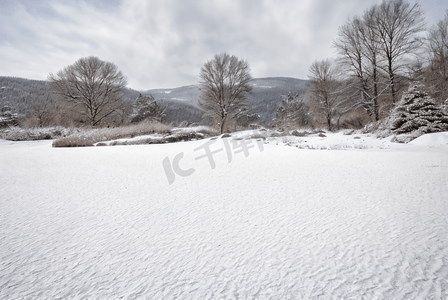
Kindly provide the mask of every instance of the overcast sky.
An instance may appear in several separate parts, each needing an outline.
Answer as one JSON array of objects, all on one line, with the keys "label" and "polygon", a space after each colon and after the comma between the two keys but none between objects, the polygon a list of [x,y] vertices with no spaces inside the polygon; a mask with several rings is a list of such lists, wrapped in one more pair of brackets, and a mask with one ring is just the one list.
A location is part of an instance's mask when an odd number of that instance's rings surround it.
[{"label": "overcast sky", "polygon": [[[55,73],[81,57],[94,56],[115,63],[128,79],[130,88],[140,90],[177,87],[197,83],[200,67],[216,53],[225,52],[246,60],[250,63],[253,77],[275,77],[280,76],[307,79],[309,65],[314,61],[336,56],[331,46],[339,27],[356,14],[360,15],[366,9],[382,0],[89,0],[0,0],[0,75],[45,80],[50,72]],[[448,0],[423,0],[421,4],[429,26],[442,19],[448,6]]]}]

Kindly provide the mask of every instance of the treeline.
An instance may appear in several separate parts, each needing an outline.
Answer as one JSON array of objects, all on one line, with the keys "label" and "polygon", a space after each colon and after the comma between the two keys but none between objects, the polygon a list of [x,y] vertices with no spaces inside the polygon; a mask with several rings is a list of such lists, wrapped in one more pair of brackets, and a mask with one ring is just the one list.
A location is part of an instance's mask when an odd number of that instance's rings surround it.
[{"label": "treeline", "polygon": [[[47,81],[32,80],[12,77],[0,77],[0,87],[5,87],[0,92],[0,108],[7,109],[13,113],[17,114],[19,124],[24,127],[54,126],[58,125],[66,127],[79,127],[88,123],[80,112],[63,101],[52,99],[49,93]],[[124,101],[121,108],[115,112],[113,116],[100,125],[105,126],[118,126],[132,122],[135,113],[137,100],[140,96],[153,97],[156,102],[165,108],[163,122],[179,125],[184,121],[188,124],[192,123],[197,124],[203,123],[203,116],[204,112],[197,107],[196,100],[199,95],[198,85],[169,89],[138,91],[127,88],[123,90]],[[306,80],[280,77],[278,78],[257,78],[252,80],[253,88],[252,94],[248,96],[253,113],[260,116],[252,122],[267,126],[271,123],[283,98],[291,91],[296,94],[304,95],[307,87]]]},{"label": "treeline", "polygon": [[[87,123],[83,115],[78,110],[64,102],[51,97],[48,88],[47,81],[32,80],[14,77],[0,77],[0,109],[3,114],[15,115],[18,124],[23,127],[40,127],[53,126],[76,127],[83,126]],[[165,122],[179,124],[184,120],[190,123],[198,123],[201,121],[203,112],[193,105],[179,101],[172,100],[154,99],[166,108],[165,114],[166,114]],[[148,92],[140,91],[126,88],[122,91],[124,100],[119,109],[109,118],[102,123],[102,126],[118,126],[130,123],[135,112],[137,99],[140,95],[149,96]]]},{"label": "treeline", "polygon": [[314,119],[319,118],[329,129],[333,129],[341,118],[356,118],[362,122],[377,121],[389,115],[404,91],[408,88],[410,83],[418,81],[424,84],[429,95],[434,98],[439,106],[448,99],[448,10],[445,17],[427,31],[423,12],[418,3],[412,5],[406,0],[384,0],[381,4],[375,5],[366,10],[363,15],[352,17],[339,27],[338,35],[333,44],[339,56],[336,60],[326,59],[314,62],[309,69],[309,86],[307,92],[314,114]]}]

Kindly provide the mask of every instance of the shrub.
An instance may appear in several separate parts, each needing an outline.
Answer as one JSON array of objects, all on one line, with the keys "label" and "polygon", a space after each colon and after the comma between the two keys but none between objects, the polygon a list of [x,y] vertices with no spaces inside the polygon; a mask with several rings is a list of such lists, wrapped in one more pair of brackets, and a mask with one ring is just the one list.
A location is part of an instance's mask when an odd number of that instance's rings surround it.
[{"label": "shrub", "polygon": [[78,147],[93,146],[93,144],[91,140],[85,137],[77,136],[73,136],[72,134],[72,136],[55,140],[52,144],[53,147]]},{"label": "shrub", "polygon": [[308,136],[310,133],[306,131],[302,131],[294,130],[290,133],[294,136],[301,137]]}]

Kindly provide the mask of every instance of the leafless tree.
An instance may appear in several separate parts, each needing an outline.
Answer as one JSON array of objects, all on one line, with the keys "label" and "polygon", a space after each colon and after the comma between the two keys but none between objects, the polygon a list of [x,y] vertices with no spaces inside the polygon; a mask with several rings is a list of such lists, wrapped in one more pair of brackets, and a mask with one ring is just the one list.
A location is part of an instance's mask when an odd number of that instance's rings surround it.
[{"label": "leafless tree", "polygon": [[85,58],[81,58],[72,65],[66,67],[55,75],[50,73],[48,77],[50,90],[55,95],[60,97],[64,100],[81,108],[81,112],[85,116],[92,126],[98,125],[101,121],[110,116],[122,105],[123,97],[122,92],[127,84],[127,80],[113,63],[103,61],[96,57],[89,57]]},{"label": "leafless tree", "polygon": [[40,127],[47,125],[49,125],[50,121],[51,118],[52,120],[52,115],[57,111],[58,107],[58,106],[55,100],[51,96],[51,94],[47,92],[42,96],[38,98],[36,102],[33,103],[32,108],[32,114],[37,120],[39,128]]},{"label": "leafless tree", "polygon": [[235,56],[224,53],[220,54],[216,54],[212,60],[206,62],[201,68],[199,77],[201,79],[199,88],[201,93],[198,103],[199,107],[205,111],[206,117],[213,119],[219,127],[222,134],[225,129],[226,122],[237,118],[240,114],[249,112],[249,104],[247,96],[253,90],[250,84],[251,76],[249,63],[245,60],[240,60]]},{"label": "leafless tree", "polygon": [[339,28],[338,36],[333,45],[340,56],[340,62],[347,67],[353,78],[352,86],[357,106],[363,107],[366,112],[378,122],[379,114],[378,97],[390,92],[394,103],[398,91],[397,82],[404,76],[404,71],[408,70],[405,59],[421,46],[422,40],[418,35],[424,28],[422,13],[418,5],[411,6],[403,0],[384,0],[381,5],[376,5],[366,10],[362,17],[355,17]]},{"label": "leafless tree", "polygon": [[349,19],[344,25],[339,28],[338,36],[333,45],[336,49],[340,57],[339,61],[345,66],[353,78],[352,86],[355,91],[353,95],[355,98],[358,105],[363,107],[370,116],[375,115],[375,111],[371,94],[369,90],[369,82],[370,78],[368,70],[370,66],[368,63],[369,61],[368,55],[369,57],[368,49],[365,44],[370,41],[365,35],[368,29],[365,23],[359,17],[355,16],[353,19]]},{"label": "leafless tree", "polygon": [[411,54],[415,53],[423,44],[423,38],[418,35],[425,30],[424,14],[417,2],[413,5],[404,0],[384,0],[381,4],[375,7],[375,11],[372,16],[373,20],[374,29],[381,44],[381,49],[380,51],[383,61],[379,66],[388,74],[392,98],[392,102],[395,103],[397,99],[398,87],[399,80],[398,75],[402,72],[406,65],[404,60]]},{"label": "leafless tree", "polygon": [[448,9],[444,19],[437,22],[437,24],[430,28],[427,41],[427,48],[429,55],[429,66],[425,73],[425,83],[433,95],[440,104],[443,100],[448,99]]},{"label": "leafless tree", "polygon": [[314,61],[309,70],[309,87],[307,91],[311,99],[315,104],[318,111],[325,116],[329,131],[332,131],[332,120],[335,115],[340,114],[346,111],[348,102],[346,97],[344,97],[345,87],[342,75],[336,64],[330,60]]}]

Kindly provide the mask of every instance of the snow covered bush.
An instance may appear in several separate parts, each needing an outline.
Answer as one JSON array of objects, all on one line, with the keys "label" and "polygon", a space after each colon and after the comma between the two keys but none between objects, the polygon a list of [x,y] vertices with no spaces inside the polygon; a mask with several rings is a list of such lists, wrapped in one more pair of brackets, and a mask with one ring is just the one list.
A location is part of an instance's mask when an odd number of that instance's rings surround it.
[{"label": "snow covered bush", "polygon": [[442,110],[442,107],[437,105],[434,99],[430,98],[424,90],[424,86],[419,84],[412,84],[407,92],[404,93],[401,99],[393,110],[389,122],[391,131],[397,135],[406,135],[406,137],[396,137],[396,141],[402,142],[406,142],[424,134],[429,133],[445,131],[448,131],[448,114]]},{"label": "snow covered bush", "polygon": [[5,106],[0,109],[0,129],[3,128],[8,128],[14,126],[18,126],[18,116],[15,112],[14,114],[9,107],[10,106]]}]

